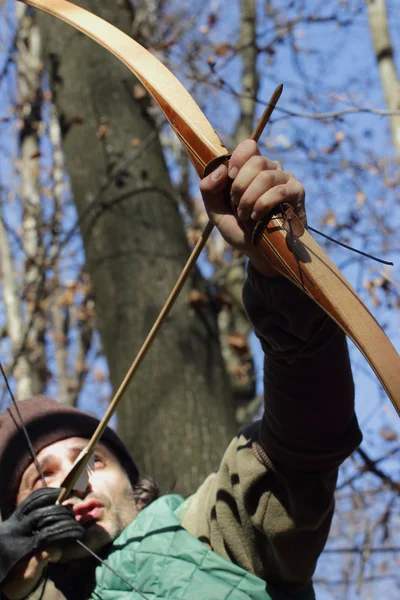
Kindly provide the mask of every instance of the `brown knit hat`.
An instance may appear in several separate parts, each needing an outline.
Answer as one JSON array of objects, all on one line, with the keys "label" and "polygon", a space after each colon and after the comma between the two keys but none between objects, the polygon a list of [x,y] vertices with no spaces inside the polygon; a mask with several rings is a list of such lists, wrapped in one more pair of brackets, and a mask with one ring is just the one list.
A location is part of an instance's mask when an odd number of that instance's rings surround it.
[{"label": "brown knit hat", "polygon": [[[58,441],[76,436],[90,438],[99,423],[98,419],[73,407],[62,405],[45,396],[38,395],[17,403],[18,407],[36,454],[49,445]],[[22,475],[32,460],[24,433],[15,407],[11,406],[0,415],[0,510],[2,519],[6,519],[12,514],[16,507],[16,499]],[[139,474],[137,467],[124,444],[112,429],[106,428],[102,440],[118,457],[130,480],[133,485],[137,482]]]}]

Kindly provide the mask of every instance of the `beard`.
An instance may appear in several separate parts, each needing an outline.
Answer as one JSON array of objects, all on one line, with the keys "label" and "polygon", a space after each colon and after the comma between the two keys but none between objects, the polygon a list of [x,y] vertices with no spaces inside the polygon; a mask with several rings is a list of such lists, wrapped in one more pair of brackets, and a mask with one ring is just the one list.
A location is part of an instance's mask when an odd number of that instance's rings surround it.
[{"label": "beard", "polygon": [[[84,558],[88,558],[92,554],[85,548],[87,548],[96,554],[112,543],[121,533],[125,528],[137,515],[133,493],[130,483],[127,488],[117,501],[101,493],[89,494],[84,499],[84,501],[93,499],[101,503],[102,507],[102,515],[98,520],[90,521],[83,525],[85,529],[85,534],[80,542],[72,542],[62,547],[62,556],[58,563],[64,563]],[[83,500],[74,498],[70,506],[78,505]]]}]

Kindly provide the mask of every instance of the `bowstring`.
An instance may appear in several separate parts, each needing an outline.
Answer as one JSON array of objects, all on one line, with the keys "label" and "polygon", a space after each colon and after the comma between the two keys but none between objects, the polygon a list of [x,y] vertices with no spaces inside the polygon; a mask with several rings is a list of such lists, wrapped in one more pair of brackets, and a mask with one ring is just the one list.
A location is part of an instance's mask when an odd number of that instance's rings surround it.
[{"label": "bowstring", "polygon": [[[395,264],[391,261],[388,261],[380,258],[368,253],[364,252],[359,249],[344,243],[312,227],[307,223],[304,228],[311,231],[346,249],[370,259],[385,265],[393,266]],[[267,222],[270,220],[276,220],[280,218],[288,222],[288,225],[290,230],[290,234],[293,240],[296,236],[295,237],[293,233],[290,221],[287,219],[283,208],[280,205],[280,209],[282,213],[282,216],[278,215],[273,215],[266,218]],[[295,251],[291,253],[295,255]]]},{"label": "bowstring", "polygon": [[375,261],[386,265],[393,266],[394,264],[393,262],[385,260],[365,252],[351,246],[342,242],[308,225],[307,224],[306,228],[311,231],[317,234],[322,236],[332,242],[338,245],[361,255],[371,259]]},{"label": "bowstring", "polygon": [[[44,487],[48,487],[43,471],[39,462],[27,429],[19,409],[18,404],[10,387],[9,382],[4,370],[1,361],[0,363],[0,369],[10,396],[18,417],[19,423],[21,427],[29,449],[30,454],[39,473]],[[96,553],[89,548],[82,542],[76,539],[76,543],[82,547],[102,565],[108,569],[129,587],[133,591],[146,600],[150,599],[133,585],[105,561],[99,557]],[[46,570],[43,587],[40,598],[42,598],[47,584],[48,576],[47,568]],[[15,425],[18,426],[18,424],[8,407],[7,410]]]}]

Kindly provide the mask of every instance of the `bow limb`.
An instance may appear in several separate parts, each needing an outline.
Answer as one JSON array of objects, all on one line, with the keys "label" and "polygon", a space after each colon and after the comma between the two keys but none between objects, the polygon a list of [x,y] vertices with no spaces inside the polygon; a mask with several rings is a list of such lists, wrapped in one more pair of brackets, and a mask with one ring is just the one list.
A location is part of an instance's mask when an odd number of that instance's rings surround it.
[{"label": "bow limb", "polygon": [[[298,236],[285,228],[286,216],[283,212],[267,224],[257,228],[250,227],[250,234],[254,233],[255,242],[267,259],[284,275],[300,287],[320,305],[338,324],[358,347],[368,361],[400,416],[400,357],[389,340],[355,291],[306,230]],[[162,63],[132,39],[113,26],[87,11],[64,0],[23,0],[27,3],[67,22],[105,47],[124,63],[138,78],[158,104],[181,141],[199,175],[203,176],[205,165],[228,153],[210,124],[187,91]]]},{"label": "bow limb", "polygon": [[262,227],[257,237],[257,245],[272,265],[310,296],[341,328],[360,350],[372,368],[400,417],[400,356],[380,326],[351,285],[336,266],[322,250],[312,236],[304,229],[297,234],[288,231],[286,214],[282,212]]},{"label": "bow limb", "polygon": [[207,164],[216,158],[229,153],[207,119],[194,100],[175,76],[154,56],[130,37],[109,23],[82,8],[64,0],[22,0],[27,4],[46,12],[66,22],[91,38],[115,55],[141,82],[157,103],[182,143],[200,177],[202,177]]}]

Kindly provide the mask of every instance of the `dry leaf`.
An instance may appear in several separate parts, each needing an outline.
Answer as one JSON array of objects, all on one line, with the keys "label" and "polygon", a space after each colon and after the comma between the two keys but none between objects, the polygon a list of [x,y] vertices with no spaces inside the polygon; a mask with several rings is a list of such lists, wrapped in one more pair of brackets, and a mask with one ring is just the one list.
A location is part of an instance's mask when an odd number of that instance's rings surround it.
[{"label": "dry leaf", "polygon": [[227,55],[231,49],[231,46],[225,43],[222,43],[224,44],[217,45],[213,48],[216,55],[222,57]]},{"label": "dry leaf", "polygon": [[380,435],[387,441],[396,441],[398,440],[398,436],[397,432],[393,429],[389,427],[385,427],[380,430]]},{"label": "dry leaf", "polygon": [[187,232],[187,238],[190,245],[194,247],[198,241],[201,235],[201,229],[197,227],[188,227]]},{"label": "dry leaf", "polygon": [[337,224],[336,218],[334,213],[331,209],[329,210],[328,210],[324,217],[323,216],[322,223],[323,225],[334,226]]},{"label": "dry leaf", "polygon": [[365,203],[366,199],[366,195],[364,192],[360,191],[359,190],[356,194],[356,204],[358,208],[361,208]]},{"label": "dry leaf", "polygon": [[106,372],[103,370],[98,368],[93,370],[93,377],[94,381],[98,382],[102,382],[107,381],[108,378]]},{"label": "dry leaf", "polygon": [[373,165],[369,165],[368,168],[369,173],[373,175],[377,175],[379,173],[379,169],[375,166]]},{"label": "dry leaf", "polygon": [[83,124],[84,120],[81,116],[75,116],[71,118],[68,124],[70,129],[78,125],[79,125]]},{"label": "dry leaf", "polygon": [[363,285],[364,285],[365,289],[368,291],[375,306],[378,307],[381,305],[381,301],[378,296],[376,292],[376,287],[373,281],[365,281]]},{"label": "dry leaf", "polygon": [[248,353],[248,346],[247,337],[241,333],[236,332],[231,334],[228,338],[228,343],[237,353],[242,355]]},{"label": "dry leaf", "polygon": [[210,14],[208,18],[208,23],[210,26],[211,27],[215,25],[217,21],[217,17],[216,13],[210,13]]},{"label": "dry leaf", "polygon": [[339,143],[343,141],[346,137],[346,133],[342,131],[337,131],[335,135],[335,140]]},{"label": "dry leaf", "polygon": [[193,289],[188,295],[187,299],[189,304],[196,310],[199,311],[205,310],[204,309],[207,302],[207,296],[203,293],[196,289]]},{"label": "dry leaf", "polygon": [[96,134],[96,138],[102,140],[100,139],[104,139],[107,136],[109,127],[109,124],[107,123],[102,123],[98,128]]},{"label": "dry leaf", "polygon": [[143,86],[139,84],[135,84],[133,87],[133,95],[135,99],[140,100],[141,100],[146,97],[147,92]]}]

